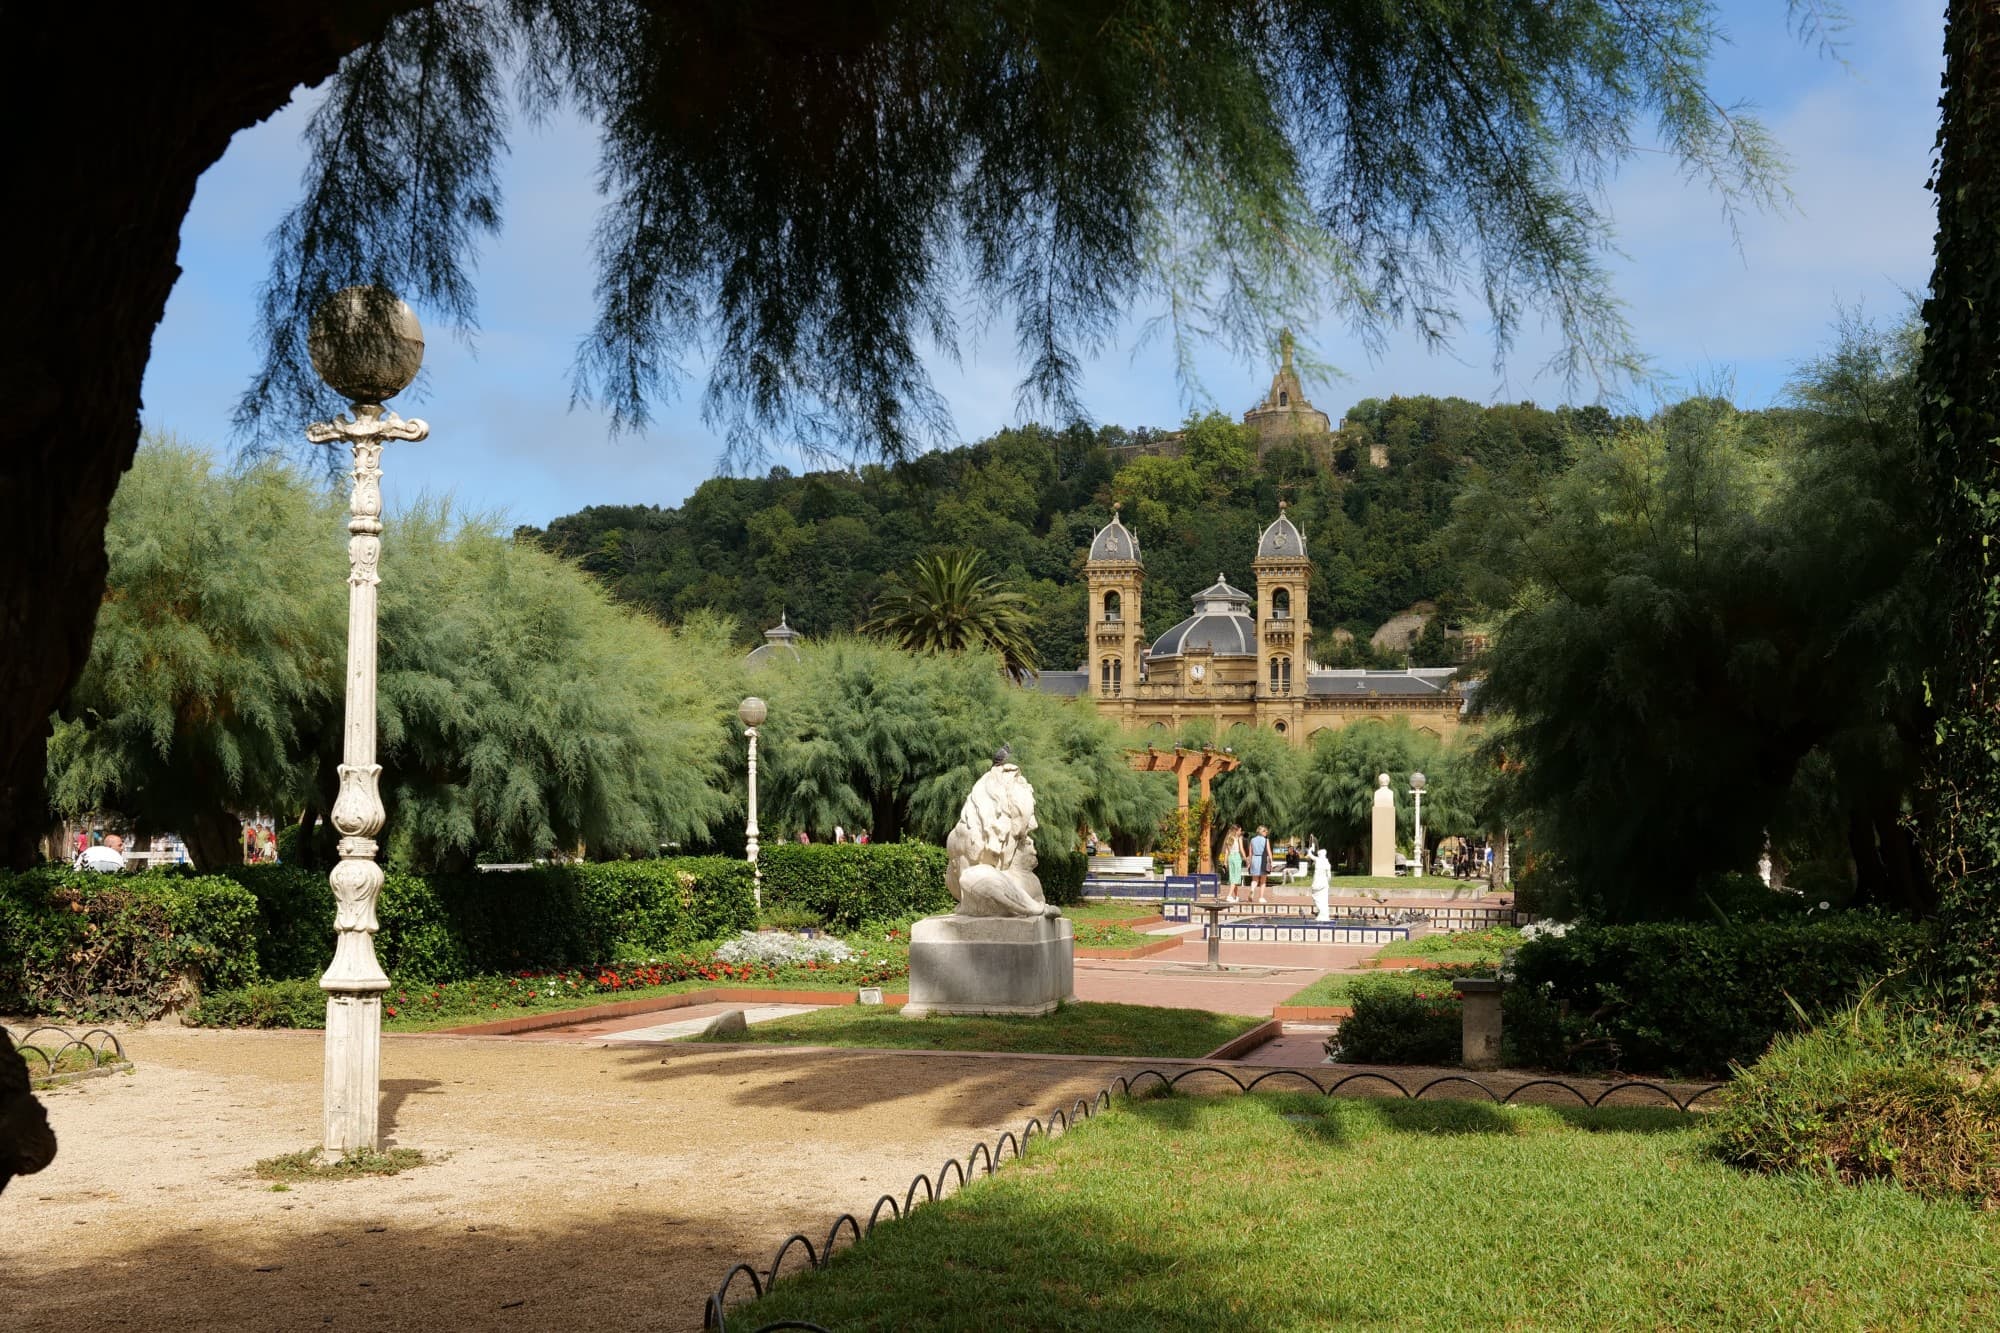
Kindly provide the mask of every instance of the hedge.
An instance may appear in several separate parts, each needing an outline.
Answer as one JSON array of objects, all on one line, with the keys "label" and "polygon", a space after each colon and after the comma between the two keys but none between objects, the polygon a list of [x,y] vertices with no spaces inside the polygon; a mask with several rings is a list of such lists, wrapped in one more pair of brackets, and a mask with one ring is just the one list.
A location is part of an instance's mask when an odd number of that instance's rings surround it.
[{"label": "hedge", "polygon": [[257,902],[246,889],[226,877],[161,873],[110,876],[55,867],[0,876],[0,1010],[93,1020],[154,1018],[193,999],[200,989],[243,985],[257,980]]},{"label": "hedge", "polygon": [[954,905],[944,881],[947,858],[943,849],[917,841],[875,844],[812,844],[778,843],[760,849],[759,859],[765,908],[808,912],[836,930],[850,930],[867,921],[884,921],[951,911]]},{"label": "hedge", "polygon": [[1915,959],[1925,938],[1922,926],[1854,912],[1810,921],[1747,921],[1711,925],[1659,923],[1616,926],[1573,926],[1562,937],[1542,936],[1523,945],[1515,957],[1513,981],[1505,997],[1505,1032],[1518,1063],[1581,1072],[1605,1068],[1718,1078],[1759,1058],[1777,1035],[1801,1028],[1799,1010],[1814,1017],[1851,1003],[1871,981]]},{"label": "hedge", "polygon": [[[403,981],[444,981],[527,968],[586,967],[653,956],[756,927],[751,871],[734,857],[685,857],[650,860],[541,866],[526,870],[424,876],[391,872],[378,903],[377,954],[385,970]],[[333,901],[324,873],[279,865],[234,867],[227,873],[255,894],[258,912],[257,950],[263,975],[275,978],[317,976],[331,958]]]}]

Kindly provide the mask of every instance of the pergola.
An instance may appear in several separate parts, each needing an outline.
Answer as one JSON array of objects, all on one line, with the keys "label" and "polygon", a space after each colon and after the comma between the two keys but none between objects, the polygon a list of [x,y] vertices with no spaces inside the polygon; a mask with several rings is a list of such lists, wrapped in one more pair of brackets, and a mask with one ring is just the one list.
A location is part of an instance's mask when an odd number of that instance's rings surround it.
[{"label": "pergola", "polygon": [[[1204,746],[1197,750],[1177,746],[1170,752],[1162,752],[1149,745],[1144,751],[1127,751],[1128,763],[1133,770],[1144,772],[1172,772],[1177,778],[1177,804],[1184,829],[1189,806],[1190,782],[1197,781],[1203,805],[1203,815],[1199,835],[1200,854],[1198,868],[1201,873],[1213,873],[1211,783],[1213,777],[1236,769],[1240,761],[1233,753]],[[1176,874],[1187,874],[1189,868],[1185,838],[1176,860]]]}]

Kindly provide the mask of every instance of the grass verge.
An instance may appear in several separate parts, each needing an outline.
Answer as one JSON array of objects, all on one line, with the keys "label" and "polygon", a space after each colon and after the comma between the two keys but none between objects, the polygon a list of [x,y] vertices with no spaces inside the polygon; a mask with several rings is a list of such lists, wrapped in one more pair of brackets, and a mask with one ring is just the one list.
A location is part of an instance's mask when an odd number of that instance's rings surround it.
[{"label": "grass verge", "polygon": [[1391,991],[1417,996],[1451,996],[1455,993],[1449,975],[1431,971],[1405,972],[1389,971],[1370,973],[1328,973],[1280,1003],[1286,1006],[1345,1006],[1353,1003],[1353,985],[1358,982],[1374,992]]},{"label": "grass verge", "polygon": [[958,1194],[881,1228],[820,1271],[781,1278],[772,1295],[736,1314],[747,1327],[805,1318],[835,1329],[1090,1330],[1543,1329],[1974,1327],[1991,1324],[2000,1269],[2000,1218],[1879,1186],[1852,1188],[1822,1180],[1745,1175],[1705,1151],[1697,1120],[1654,1108],[1602,1110],[1256,1095],[1162,1098],[1121,1107]]},{"label": "grass verge", "polygon": [[314,1180],[349,1180],[372,1176],[392,1176],[425,1163],[427,1159],[419,1150],[399,1147],[381,1151],[361,1150],[330,1159],[317,1147],[261,1160],[253,1168],[257,1178],[285,1185]]},{"label": "grass verge", "polygon": [[1503,952],[1520,946],[1522,939],[1519,929],[1511,926],[1496,926],[1476,931],[1431,934],[1392,943],[1382,948],[1376,956],[1380,959],[1413,959],[1442,964],[1459,964],[1498,966]]},{"label": "grass verge", "polygon": [[[880,1006],[849,1006],[754,1024],[747,1032],[719,1040],[780,1044],[1013,1053],[1198,1058],[1259,1023],[1260,1019],[1195,1010],[1081,1002],[1062,1006],[1053,1014],[1038,1018],[945,1016],[905,1019],[901,1010]],[[696,1036],[685,1041],[717,1040]]]}]

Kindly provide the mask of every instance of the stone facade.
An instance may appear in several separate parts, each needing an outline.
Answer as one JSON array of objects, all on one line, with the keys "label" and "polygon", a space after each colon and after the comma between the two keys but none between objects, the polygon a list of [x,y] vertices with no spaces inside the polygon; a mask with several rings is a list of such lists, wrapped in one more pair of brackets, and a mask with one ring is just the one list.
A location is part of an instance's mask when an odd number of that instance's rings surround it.
[{"label": "stone facade", "polygon": [[1309,592],[1312,566],[1303,536],[1282,510],[1262,534],[1252,560],[1253,590],[1244,592],[1223,577],[1194,596],[1192,614],[1148,644],[1141,628],[1145,570],[1138,536],[1116,515],[1094,538],[1086,564],[1089,661],[1076,672],[1043,672],[1040,688],[1055,693],[1088,695],[1098,708],[1137,732],[1171,736],[1192,718],[1208,718],[1224,745],[1232,727],[1274,729],[1302,746],[1317,732],[1397,716],[1443,739],[1462,727],[1467,695],[1452,667],[1394,671],[1328,670],[1313,663]]}]

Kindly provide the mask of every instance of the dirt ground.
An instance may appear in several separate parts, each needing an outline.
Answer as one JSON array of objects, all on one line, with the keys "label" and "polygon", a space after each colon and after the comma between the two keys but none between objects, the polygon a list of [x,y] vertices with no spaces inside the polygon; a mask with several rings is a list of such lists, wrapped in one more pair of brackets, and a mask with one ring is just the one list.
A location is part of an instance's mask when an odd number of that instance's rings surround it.
[{"label": "dirt ground", "polygon": [[1117,1067],[1086,1062],[828,1052],[598,1048],[501,1039],[389,1036],[383,1046],[384,1146],[412,1146],[440,1159],[397,1177],[297,1184],[280,1193],[250,1173],[257,1160],[311,1146],[319,1139],[320,1034],[192,1031],[156,1027],[126,1036],[135,1071],[43,1093],[61,1143],[57,1162],[42,1174],[16,1179],[0,1199],[0,1325],[10,1329],[276,1329],[427,1330],[583,1327],[699,1328],[703,1300],[734,1261],[767,1262],[779,1239],[799,1229],[819,1240],[840,1211],[866,1211],[883,1192],[903,1193],[913,1175],[1104,1084]]}]

